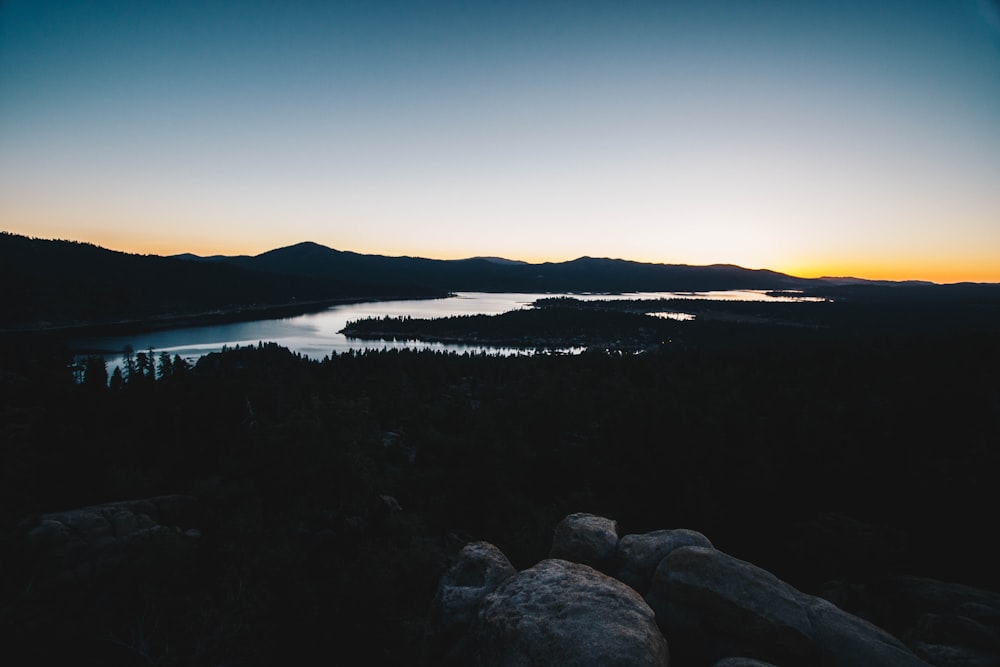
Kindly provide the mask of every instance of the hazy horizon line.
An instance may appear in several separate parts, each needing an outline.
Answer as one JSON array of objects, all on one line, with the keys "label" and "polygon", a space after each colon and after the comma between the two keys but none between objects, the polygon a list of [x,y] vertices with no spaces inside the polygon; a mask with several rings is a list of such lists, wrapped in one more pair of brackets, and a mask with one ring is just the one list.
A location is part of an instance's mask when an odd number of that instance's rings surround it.
[{"label": "hazy horizon line", "polygon": [[178,252],[168,251],[148,251],[125,247],[115,247],[105,242],[87,240],[76,238],[46,237],[0,229],[0,233],[44,241],[58,241],[90,245],[110,251],[142,256],[173,258],[183,255],[189,255],[201,258],[224,257],[256,257],[266,253],[305,244],[313,244],[327,249],[361,255],[394,258],[414,258],[438,261],[459,261],[475,259],[498,260],[534,266],[546,264],[561,264],[583,259],[602,259],[654,265],[703,267],[720,266],[730,266],[753,271],[770,271],[801,279],[856,280],[872,282],[923,283],[942,285],[970,283],[979,284],[1000,284],[1000,281],[988,280],[963,279],[942,281],[928,278],[868,277],[860,273],[802,272],[766,266],[747,266],[736,262],[726,261],[706,263],[694,263],[678,261],[658,261],[593,254],[586,254],[566,259],[527,259],[496,254],[485,254],[437,257],[419,254],[393,254],[376,251],[363,251],[336,247],[310,239],[273,246],[259,252],[214,252],[183,250]]}]

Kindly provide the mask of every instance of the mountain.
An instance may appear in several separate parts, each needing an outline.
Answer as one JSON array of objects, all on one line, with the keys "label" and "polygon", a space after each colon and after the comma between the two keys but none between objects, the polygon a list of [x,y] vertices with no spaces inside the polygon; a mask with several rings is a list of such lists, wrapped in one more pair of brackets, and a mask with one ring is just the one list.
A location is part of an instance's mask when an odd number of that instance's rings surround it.
[{"label": "mountain", "polygon": [[855,279],[804,279],[769,270],[745,268],[727,264],[703,266],[644,263],[618,259],[583,257],[567,262],[533,264],[491,257],[448,260],[363,254],[333,249],[313,242],[305,242],[256,255],[200,257],[190,254],[168,257],[117,252],[86,243],[36,239],[0,231],[0,330],[71,326],[171,318],[241,310],[293,306],[330,300],[441,296],[452,291],[516,292],[534,293],[738,290],[801,290],[807,294],[849,301],[963,301],[987,304],[992,309],[998,300],[999,285],[966,283],[947,285],[862,281]]},{"label": "mountain", "polygon": [[310,241],[266,252],[253,257],[230,257],[220,261],[246,269],[313,278],[419,285],[428,290],[471,291],[550,292],[702,291],[709,290],[754,289],[770,290],[805,289],[822,285],[820,280],[799,278],[768,270],[753,270],[731,265],[698,266],[644,263],[618,259],[583,257],[568,262],[535,264],[485,257],[456,260],[447,260],[362,254],[336,250]]},{"label": "mountain", "polygon": [[86,243],[37,239],[0,231],[0,329],[33,329],[56,326],[73,326],[203,314],[209,311],[255,308],[334,299],[441,295],[411,285],[365,284],[344,280],[307,278],[302,276],[271,273],[239,267],[228,261],[186,261],[182,259],[117,252]]},{"label": "mountain", "polygon": [[872,280],[854,277],[835,277],[826,276],[819,278],[824,282],[833,285],[857,285],[862,284],[888,286],[921,286],[934,285],[935,283],[929,281],[911,280],[898,281],[882,280]]},{"label": "mountain", "polygon": [[978,303],[990,309],[1000,307],[1000,284],[963,282],[951,284],[940,284],[918,281],[892,282],[886,281],[853,281],[845,283],[840,282],[824,283],[804,290],[804,294],[810,296],[820,296],[840,301],[848,301],[858,303],[921,303],[925,304],[962,302],[969,304]]},{"label": "mountain", "polygon": [[498,264],[505,265],[525,265],[529,263],[524,261],[518,260],[514,260],[498,257],[484,256],[486,257],[474,257],[469,259],[479,259],[484,260]]}]

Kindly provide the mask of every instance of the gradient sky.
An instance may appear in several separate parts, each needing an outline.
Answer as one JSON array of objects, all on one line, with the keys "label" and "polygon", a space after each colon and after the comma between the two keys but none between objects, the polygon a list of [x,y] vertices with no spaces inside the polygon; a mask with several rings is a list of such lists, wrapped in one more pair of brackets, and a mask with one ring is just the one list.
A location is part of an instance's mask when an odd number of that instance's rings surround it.
[{"label": "gradient sky", "polygon": [[252,254],[305,240],[360,252],[445,258],[496,255],[532,261],[564,260],[586,255],[672,263],[731,263],[810,276],[826,275],[1000,282],[1000,7],[997,0],[667,0],[456,2],[302,1],[0,0],[0,229],[33,236],[81,240],[139,253]]}]

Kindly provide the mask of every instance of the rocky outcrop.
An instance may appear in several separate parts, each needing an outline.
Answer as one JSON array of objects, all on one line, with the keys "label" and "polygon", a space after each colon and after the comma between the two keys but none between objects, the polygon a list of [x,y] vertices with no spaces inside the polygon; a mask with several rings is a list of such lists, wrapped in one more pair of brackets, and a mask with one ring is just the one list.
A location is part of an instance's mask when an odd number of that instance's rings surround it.
[{"label": "rocky outcrop", "polygon": [[585,513],[576,513],[565,517],[556,527],[549,558],[563,559],[573,562],[586,564],[603,572],[609,572],[612,567],[618,543],[617,522],[607,518]]},{"label": "rocky outcrop", "polygon": [[786,666],[822,664],[843,667],[859,664],[913,666],[926,665],[898,640],[879,628],[838,608],[825,600],[802,593],[765,570],[711,548],[683,547],[672,552],[658,566],[647,600],[656,612],[660,624],[675,650],[695,662],[713,662],[729,655],[739,655]]},{"label": "rocky outcrop", "polygon": [[879,627],[822,599],[799,591],[763,569],[714,549],[706,536],[689,530],[665,530],[617,539],[613,568],[621,582],[592,568],[593,562],[607,566],[610,537],[618,532],[616,523],[607,518],[575,513],[559,523],[551,550],[569,558],[551,558],[517,574],[497,549],[483,542],[468,546],[441,583],[428,623],[428,665],[444,662],[478,665],[576,664],[668,664],[698,667],[842,667],[865,665],[896,667],[981,667],[1000,666],[1000,595],[911,578],[897,579],[895,598],[919,605],[923,612],[913,616],[919,621],[906,636],[909,646]]},{"label": "rocky outcrop", "polygon": [[493,545],[485,542],[474,542],[463,547],[457,560],[442,578],[428,615],[423,650],[423,663],[428,664],[466,664],[469,659],[469,632],[482,600],[505,580],[515,575],[516,571],[504,554]]},{"label": "rocky outcrop", "polygon": [[111,572],[127,560],[138,546],[157,536],[179,536],[194,540],[199,534],[197,530],[199,507],[197,499],[191,496],[170,495],[140,500],[118,502],[47,514],[21,523],[21,528],[26,531],[26,561],[32,569],[31,576],[39,587],[56,586],[93,580]]},{"label": "rocky outcrop", "polygon": [[652,611],[634,590],[586,565],[550,558],[508,579],[484,599],[479,607],[473,631],[474,665],[521,665],[666,666],[668,662],[667,642],[657,629]]},{"label": "rocky outcrop", "polygon": [[891,629],[906,641],[917,655],[939,667],[1000,667],[1000,595],[959,584],[918,577],[894,575],[868,584],[852,584],[850,596],[842,595],[839,590],[847,586],[844,582],[827,588],[834,599],[843,599],[870,614],[879,624]]},{"label": "rocky outcrop", "polygon": [[768,572],[711,548],[703,547],[682,547],[670,553],[658,566],[646,600],[656,612],[659,623],[676,650],[710,663],[727,656],[747,656],[785,664],[806,663],[815,657],[810,620],[796,590]]},{"label": "rocky outcrop", "polygon": [[813,627],[813,640],[822,659],[822,664],[834,667],[848,667],[864,664],[907,667],[915,667],[928,664],[912,652],[900,641],[882,629],[860,618],[848,613],[820,598],[799,594],[806,602],[808,614]]},{"label": "rocky outcrop", "polygon": [[618,542],[616,554],[617,578],[638,591],[643,592],[648,591],[655,571],[660,562],[675,549],[685,546],[695,546],[712,547],[711,542],[701,532],[685,529],[649,531],[649,533],[623,536]]}]

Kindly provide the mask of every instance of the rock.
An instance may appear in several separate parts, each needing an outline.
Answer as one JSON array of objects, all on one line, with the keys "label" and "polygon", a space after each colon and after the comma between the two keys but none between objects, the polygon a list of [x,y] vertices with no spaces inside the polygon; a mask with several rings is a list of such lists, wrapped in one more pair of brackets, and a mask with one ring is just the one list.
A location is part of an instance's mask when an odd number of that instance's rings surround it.
[{"label": "rock", "polygon": [[962,646],[950,646],[918,642],[913,645],[915,653],[936,667],[1000,667],[1000,660],[995,653],[980,651]]},{"label": "rock", "polygon": [[194,496],[182,495],[169,495],[150,498],[148,501],[155,506],[155,511],[151,513],[137,508],[131,510],[139,514],[145,514],[160,525],[171,526],[190,526],[200,521],[200,503]]},{"label": "rock", "polygon": [[812,626],[798,591],[765,570],[711,548],[694,546],[677,548],[661,561],[655,572],[647,601],[654,610],[673,649],[697,657],[698,661],[710,663],[726,657],[740,655],[785,665],[807,662],[817,654],[812,639]]},{"label": "rock", "polygon": [[517,573],[501,550],[486,542],[474,542],[463,547],[456,561],[442,578],[429,612],[426,626],[422,660],[424,664],[463,664],[469,660],[468,633],[476,617],[478,607],[483,598],[503,582]]},{"label": "rock", "polygon": [[866,604],[878,611],[879,620],[896,629],[918,655],[940,667],[1000,667],[1000,594],[959,584],[918,577],[897,575],[888,577],[868,590]]},{"label": "rock", "polygon": [[177,524],[188,525],[198,516],[198,500],[191,496],[162,496],[148,499],[118,502],[43,515],[35,522],[23,525],[27,532],[25,543],[27,561],[33,565],[31,575],[39,587],[54,586],[98,578],[110,572],[127,560],[137,545],[155,535],[181,530]]},{"label": "rock", "polygon": [[[498,549],[486,543],[469,544],[441,583],[427,626],[425,664],[516,665],[553,664],[667,664],[668,654],[679,664],[720,667],[844,667],[867,665],[890,667],[1000,667],[1000,595],[964,586],[913,577],[887,576],[864,582],[843,580],[828,589],[838,599],[856,602],[871,612],[878,625],[851,614],[822,598],[804,594],[765,570],[713,549],[704,535],[689,530],[668,530],[624,537],[617,541],[617,571],[622,579],[641,589],[649,567],[655,567],[645,600],[633,588],[584,563],[552,558],[518,574]],[[616,522],[590,514],[569,515],[558,526],[551,551],[583,561],[608,564],[609,545],[616,543]],[[38,541],[60,545],[66,540],[62,527],[42,522],[38,527]],[[905,643],[879,626],[892,627]]]},{"label": "rock", "polygon": [[949,614],[936,614],[928,613],[922,615],[912,633],[922,641],[942,645],[963,646],[1000,655],[1000,637],[995,629],[980,621],[957,613]]},{"label": "rock", "polygon": [[741,656],[785,666],[821,664],[827,666],[879,665],[905,667],[927,666],[898,640],[876,626],[843,611],[825,600],[802,593],[765,570],[713,549],[702,547],[681,547],[670,553],[657,568],[647,601],[654,610],[674,651],[696,662],[709,663],[731,656]]},{"label": "rock", "polygon": [[694,530],[682,529],[660,530],[642,534],[625,535],[619,540],[616,553],[617,578],[642,594],[647,593],[656,569],[662,559],[675,549],[684,546],[701,546],[711,548],[712,544],[704,535]]},{"label": "rock", "polygon": [[876,665],[888,667],[927,667],[927,663],[916,656],[900,641],[880,628],[860,618],[845,612],[826,600],[800,593],[800,597],[806,604],[807,613],[814,630],[813,638],[824,667],[853,667],[857,665]]},{"label": "rock", "polygon": [[655,624],[653,612],[633,589],[589,566],[550,558],[506,580],[482,601],[473,630],[474,651],[472,665],[619,665],[624,666],[669,665],[667,643]]},{"label": "rock", "polygon": [[776,666],[766,662],[744,657],[728,657],[714,663],[712,667],[776,667]]},{"label": "rock", "polygon": [[1000,594],[982,590],[961,584],[939,581],[927,578],[897,575],[887,578],[885,585],[886,593],[896,605],[913,613],[917,610],[934,613],[955,613],[961,606],[976,605],[983,610],[991,610],[995,618],[1000,618]]},{"label": "rock", "polygon": [[118,510],[111,516],[110,520],[113,532],[116,537],[123,537],[139,529],[139,522],[135,513],[125,510]]},{"label": "rock", "polygon": [[585,513],[576,513],[565,517],[556,527],[549,558],[566,560],[591,566],[603,572],[611,571],[618,543],[617,522],[607,518]]},{"label": "rock", "polygon": [[1000,630],[997,626],[996,617],[981,605],[974,603],[956,605],[953,613],[938,614],[926,613],[919,618],[917,624],[906,633],[916,653],[939,667],[1000,667]]}]

